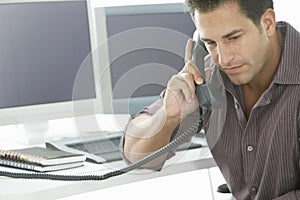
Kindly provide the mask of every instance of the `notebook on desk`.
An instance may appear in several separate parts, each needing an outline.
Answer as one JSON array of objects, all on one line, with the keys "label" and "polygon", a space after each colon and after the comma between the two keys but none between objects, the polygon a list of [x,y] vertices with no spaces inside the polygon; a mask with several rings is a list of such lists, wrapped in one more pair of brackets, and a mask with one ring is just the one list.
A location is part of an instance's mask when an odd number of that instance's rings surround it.
[{"label": "notebook on desk", "polygon": [[0,150],[0,165],[2,166],[13,167],[23,169],[36,171],[41,172],[55,171],[59,170],[72,168],[81,166],[86,159],[85,155],[81,154],[76,154],[55,149],[50,149],[39,147],[31,147],[27,148],[8,150]]}]

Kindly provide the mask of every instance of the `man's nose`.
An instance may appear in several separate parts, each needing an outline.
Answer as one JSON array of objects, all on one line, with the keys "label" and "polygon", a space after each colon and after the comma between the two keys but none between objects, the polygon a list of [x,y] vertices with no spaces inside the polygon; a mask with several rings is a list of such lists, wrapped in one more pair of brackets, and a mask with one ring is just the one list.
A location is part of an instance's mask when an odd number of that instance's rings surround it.
[{"label": "man's nose", "polygon": [[218,52],[217,50],[218,56],[218,60],[219,64],[223,67],[230,66],[230,64],[233,59],[234,55],[230,49],[230,48],[224,45],[219,45],[218,48]]}]

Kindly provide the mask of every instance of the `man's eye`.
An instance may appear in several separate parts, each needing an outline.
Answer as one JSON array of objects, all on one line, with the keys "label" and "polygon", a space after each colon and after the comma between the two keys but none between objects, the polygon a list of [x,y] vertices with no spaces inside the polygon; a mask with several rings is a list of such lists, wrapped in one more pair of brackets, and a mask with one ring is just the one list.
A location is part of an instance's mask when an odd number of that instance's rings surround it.
[{"label": "man's eye", "polygon": [[206,42],[206,43],[208,46],[212,46],[216,44],[215,42],[211,41],[210,42]]},{"label": "man's eye", "polygon": [[238,36],[233,36],[228,38],[229,41],[238,39],[240,36],[241,35],[236,35]]}]

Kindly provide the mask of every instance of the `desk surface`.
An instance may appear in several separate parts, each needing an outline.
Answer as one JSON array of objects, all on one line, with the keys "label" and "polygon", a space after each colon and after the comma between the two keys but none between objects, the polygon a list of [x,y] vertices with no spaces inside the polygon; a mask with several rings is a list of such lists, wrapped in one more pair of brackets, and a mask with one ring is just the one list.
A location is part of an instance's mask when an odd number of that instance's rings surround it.
[{"label": "desk surface", "polygon": [[141,199],[145,200],[164,199],[169,200],[199,199],[212,200],[214,199],[213,194],[211,190],[210,184],[210,179],[208,169],[204,169],[181,173],[174,175],[167,176],[140,181],[114,187],[107,188],[100,191],[95,191],[59,199],[61,200],[73,200],[92,199],[96,199],[96,197],[103,199],[120,199],[141,200]]},{"label": "desk surface", "polygon": [[[176,199],[180,199],[188,197],[194,197],[198,198],[197,193],[197,189],[203,193],[202,197],[208,199],[225,199],[229,197],[219,194],[215,194],[216,188],[211,180],[214,179],[213,183],[221,184],[225,182],[216,167],[214,172],[215,163],[210,153],[208,148],[200,148],[191,150],[178,152],[175,156],[167,161],[163,169],[160,172],[142,169],[135,170],[125,174],[102,181],[88,181],[76,182],[69,181],[37,180],[14,179],[5,177],[0,177],[0,199],[11,200],[19,199],[26,200],[44,199],[42,200],[67,199],[93,199],[92,196],[96,194],[98,198],[102,196],[109,195],[110,199],[116,199],[114,195],[118,195],[127,196],[134,199],[132,195],[137,189],[150,199],[151,195],[147,196],[147,191],[154,190],[164,193],[165,197]],[[102,174],[113,169],[118,169],[125,166],[124,161],[119,161],[101,165],[86,162],[84,167],[61,171],[56,173],[65,175],[72,174]],[[14,127],[0,127],[1,131],[9,132],[11,134],[0,134],[0,148],[13,148],[26,146],[23,139],[20,143],[18,134],[14,132]],[[188,193],[189,196],[183,196],[178,194]],[[0,170],[4,170],[4,167],[0,167]],[[164,191],[170,190],[169,193]]]},{"label": "desk surface", "polygon": [[193,199],[216,200],[233,200],[231,194],[224,194],[216,192],[217,184],[222,184],[224,183],[219,170],[217,167],[212,167],[214,168],[197,170],[166,176],[140,181],[118,186],[108,188],[104,189],[71,196],[58,199],[61,200],[71,200],[94,199],[99,199],[100,196],[102,200],[103,199],[122,199],[139,200],[170,199],[174,200]]}]

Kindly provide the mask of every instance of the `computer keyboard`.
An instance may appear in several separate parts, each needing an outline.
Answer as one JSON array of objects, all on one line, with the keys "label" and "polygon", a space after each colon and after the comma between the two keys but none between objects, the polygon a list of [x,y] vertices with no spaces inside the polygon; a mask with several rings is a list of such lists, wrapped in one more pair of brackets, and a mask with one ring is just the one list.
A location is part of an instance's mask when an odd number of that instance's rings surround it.
[{"label": "computer keyboard", "polygon": [[[122,156],[119,147],[120,140],[121,138],[122,132],[110,132],[104,133],[93,134],[85,136],[82,136],[74,138],[63,138],[59,140],[46,142],[46,147],[51,148],[60,149],[68,152],[85,154],[88,161],[99,163],[111,162],[114,161],[121,160]],[[182,150],[194,148],[198,148],[204,146],[202,141],[199,142],[199,136],[195,136],[196,139],[190,140],[193,142],[188,142],[181,145],[176,150]]]},{"label": "computer keyboard", "polygon": [[59,140],[51,141],[46,142],[46,148],[54,148],[63,150],[68,152],[85,154],[88,161],[99,163],[111,162],[112,161],[121,160],[122,156],[119,149],[119,145],[121,137],[122,132],[110,132],[106,133],[100,133],[87,135],[74,138],[63,138]]}]

